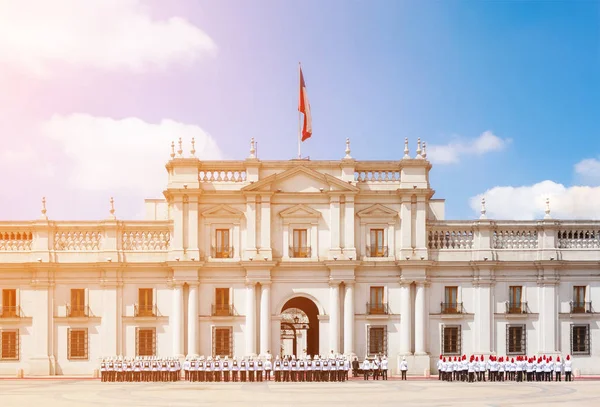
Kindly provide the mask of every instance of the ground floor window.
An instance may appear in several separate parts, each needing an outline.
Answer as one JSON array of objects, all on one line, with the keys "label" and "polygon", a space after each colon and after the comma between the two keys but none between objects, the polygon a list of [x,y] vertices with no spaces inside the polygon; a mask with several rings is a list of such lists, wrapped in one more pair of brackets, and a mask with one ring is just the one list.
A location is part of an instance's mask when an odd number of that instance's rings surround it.
[{"label": "ground floor window", "polygon": [[156,356],[156,328],[136,328],[136,356]]},{"label": "ground floor window", "polygon": [[213,356],[216,357],[216,356],[225,357],[225,356],[232,357],[233,351],[233,331],[232,327],[213,327],[212,337],[213,349]]},{"label": "ground floor window", "polygon": [[518,324],[520,325],[511,325],[507,325],[506,339],[507,343],[506,347],[508,355],[526,355],[526,325]]},{"label": "ground floor window", "polygon": [[387,326],[375,326],[369,325],[367,333],[367,345],[368,355],[387,355]]},{"label": "ground floor window", "polygon": [[88,359],[88,328],[74,329],[68,328],[67,354],[69,360],[74,359]]},{"label": "ground floor window", "polygon": [[0,330],[0,360],[19,360],[19,330]]},{"label": "ground floor window", "polygon": [[442,353],[445,355],[461,355],[461,326],[443,326],[442,331]]},{"label": "ground floor window", "polygon": [[572,324],[571,327],[571,354],[576,355],[590,355],[590,324]]}]

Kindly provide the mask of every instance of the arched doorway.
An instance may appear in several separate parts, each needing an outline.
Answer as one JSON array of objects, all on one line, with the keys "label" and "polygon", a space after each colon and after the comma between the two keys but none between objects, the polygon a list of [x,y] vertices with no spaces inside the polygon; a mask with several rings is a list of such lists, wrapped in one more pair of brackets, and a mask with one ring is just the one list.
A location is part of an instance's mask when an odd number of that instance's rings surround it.
[{"label": "arched doorway", "polygon": [[318,319],[319,311],[317,306],[311,299],[304,297],[294,297],[286,302],[282,309],[281,319],[280,354],[300,356],[306,355],[315,355],[319,353],[319,323]]}]

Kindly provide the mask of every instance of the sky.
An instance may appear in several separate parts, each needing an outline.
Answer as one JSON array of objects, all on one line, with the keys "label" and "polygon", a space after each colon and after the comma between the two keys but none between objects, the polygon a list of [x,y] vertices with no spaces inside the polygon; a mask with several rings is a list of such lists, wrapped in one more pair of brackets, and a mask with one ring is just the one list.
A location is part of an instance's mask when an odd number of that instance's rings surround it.
[{"label": "sky", "polygon": [[447,219],[478,219],[481,198],[485,196],[488,219],[540,219],[548,197],[553,218],[600,219],[600,1],[511,1],[257,0],[252,2],[241,0],[85,0],[20,1],[0,0],[0,171],[0,220],[28,220],[40,217],[41,197],[46,196],[49,219],[84,220],[107,219],[113,196],[118,219],[141,219],[144,198],[162,198],[171,141],[183,137],[186,151],[193,136],[200,159],[246,159],[251,136],[257,140],[259,159],[292,159],[297,153],[298,111],[298,61],[302,65],[313,117],[313,137],[303,143],[303,154],[314,160],[343,158],[346,138],[350,138],[353,157],[359,160],[400,160],[407,136],[413,156],[417,138],[427,142],[432,169],[430,179],[436,198],[445,198]]}]

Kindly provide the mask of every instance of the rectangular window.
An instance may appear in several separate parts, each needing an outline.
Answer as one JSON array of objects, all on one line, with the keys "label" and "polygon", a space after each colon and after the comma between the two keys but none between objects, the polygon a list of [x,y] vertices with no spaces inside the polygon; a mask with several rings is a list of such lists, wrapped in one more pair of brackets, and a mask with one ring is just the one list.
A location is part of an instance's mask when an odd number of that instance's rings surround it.
[{"label": "rectangular window", "polygon": [[140,288],[138,292],[138,301],[139,303],[138,316],[154,316],[153,297],[153,288]]},{"label": "rectangular window", "polygon": [[458,313],[458,286],[445,286],[445,301],[442,308],[442,313]]},{"label": "rectangular window", "polygon": [[573,294],[572,313],[585,313],[586,311],[585,295],[586,287],[584,286],[573,286]]},{"label": "rectangular window", "polygon": [[229,296],[230,292],[229,288],[215,288],[215,309],[213,314],[217,316],[227,316],[231,315],[230,308],[230,301]]},{"label": "rectangular window", "polygon": [[85,289],[71,289],[71,299],[70,310],[69,317],[81,317],[86,316],[85,307]]},{"label": "rectangular window", "polygon": [[215,258],[232,258],[232,253],[230,247],[230,233],[229,229],[216,229],[216,243]]},{"label": "rectangular window", "polygon": [[136,356],[156,356],[156,328],[136,328]]},{"label": "rectangular window", "polygon": [[384,229],[370,229],[370,244],[371,244],[369,252],[369,257],[387,257],[387,252],[386,248],[384,244]]},{"label": "rectangular window", "polygon": [[445,355],[457,355],[461,354],[461,326],[444,326],[442,330],[442,353]]},{"label": "rectangular window", "polygon": [[506,345],[508,355],[526,355],[526,325],[507,325],[507,330],[506,334],[507,346]]},{"label": "rectangular window", "polygon": [[19,360],[19,330],[0,330],[0,360]]},{"label": "rectangular window", "polygon": [[213,357],[219,356],[222,357],[226,356],[232,357],[233,343],[233,336],[232,327],[213,327]]},{"label": "rectangular window", "polygon": [[306,258],[310,257],[310,252],[308,247],[307,234],[307,229],[293,229],[293,238],[292,257],[297,258]]},{"label": "rectangular window", "polygon": [[590,324],[582,324],[580,325],[571,325],[571,354],[576,355],[590,355]]},{"label": "rectangular window", "polygon": [[16,289],[2,289],[2,318],[14,318],[18,316],[18,313],[16,297]]},{"label": "rectangular window", "polygon": [[74,359],[88,359],[88,328],[78,329],[74,329],[68,328],[68,344],[67,354],[69,360]]},{"label": "rectangular window", "polygon": [[368,307],[369,314],[385,314],[386,312],[384,301],[384,287],[379,286],[377,287],[370,287],[370,302]]},{"label": "rectangular window", "polygon": [[522,301],[522,286],[509,286],[509,308],[508,313],[522,313],[523,306]]},{"label": "rectangular window", "polygon": [[368,342],[367,347],[368,351],[368,355],[387,355],[387,326],[372,326],[368,325]]}]

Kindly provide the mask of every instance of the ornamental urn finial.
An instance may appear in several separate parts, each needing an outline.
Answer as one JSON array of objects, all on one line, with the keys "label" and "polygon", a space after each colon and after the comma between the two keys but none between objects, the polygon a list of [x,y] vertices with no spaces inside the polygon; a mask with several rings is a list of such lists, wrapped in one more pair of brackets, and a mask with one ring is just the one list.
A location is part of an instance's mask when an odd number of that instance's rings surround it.
[{"label": "ornamental urn finial", "polygon": [[115,214],[114,199],[112,196],[110,199],[110,219],[116,219]]},{"label": "ornamental urn finial", "polygon": [[485,197],[482,197],[481,201],[480,218],[481,219],[485,219],[487,218],[486,213],[486,204]]},{"label": "ornamental urn finial", "polygon": [[195,157],[196,150],[195,149],[195,138],[193,137],[192,136],[191,143],[192,148],[190,152],[192,157]]},{"label": "ornamental urn finial", "polygon": [[175,145],[174,141],[172,141],[171,146],[171,152],[170,156],[172,160],[175,156]]},{"label": "ornamental urn finial", "polygon": [[255,141],[254,137],[251,138],[250,147],[250,153],[249,158],[253,159],[256,158],[256,150]]},{"label": "ornamental urn finial", "polygon": [[421,154],[422,153],[421,144],[421,140],[419,137],[417,143],[417,147],[416,154],[417,154],[416,158],[421,159],[419,158],[423,158]]},{"label": "ornamental urn finial", "polygon": [[403,158],[405,159],[409,159],[410,157],[409,152],[409,148],[408,139],[406,136],[404,144],[404,154]]},{"label": "ornamental urn finial", "polygon": [[545,214],[544,219],[551,219],[550,210],[550,198],[548,197],[545,202]]},{"label": "ornamental urn finial", "polygon": [[180,136],[178,142],[178,147],[179,147],[177,152],[179,157],[182,157],[183,153],[182,144],[182,139]]},{"label": "ornamental urn finial", "polygon": [[44,219],[48,219],[47,215],[46,202],[46,197],[43,197],[42,200],[42,205],[41,214],[42,214],[41,218]]},{"label": "ornamental urn finial", "polygon": [[350,147],[350,139],[348,138],[346,138],[346,145],[345,154],[346,154],[344,158],[347,159],[351,159],[352,157],[350,155],[351,152]]}]

